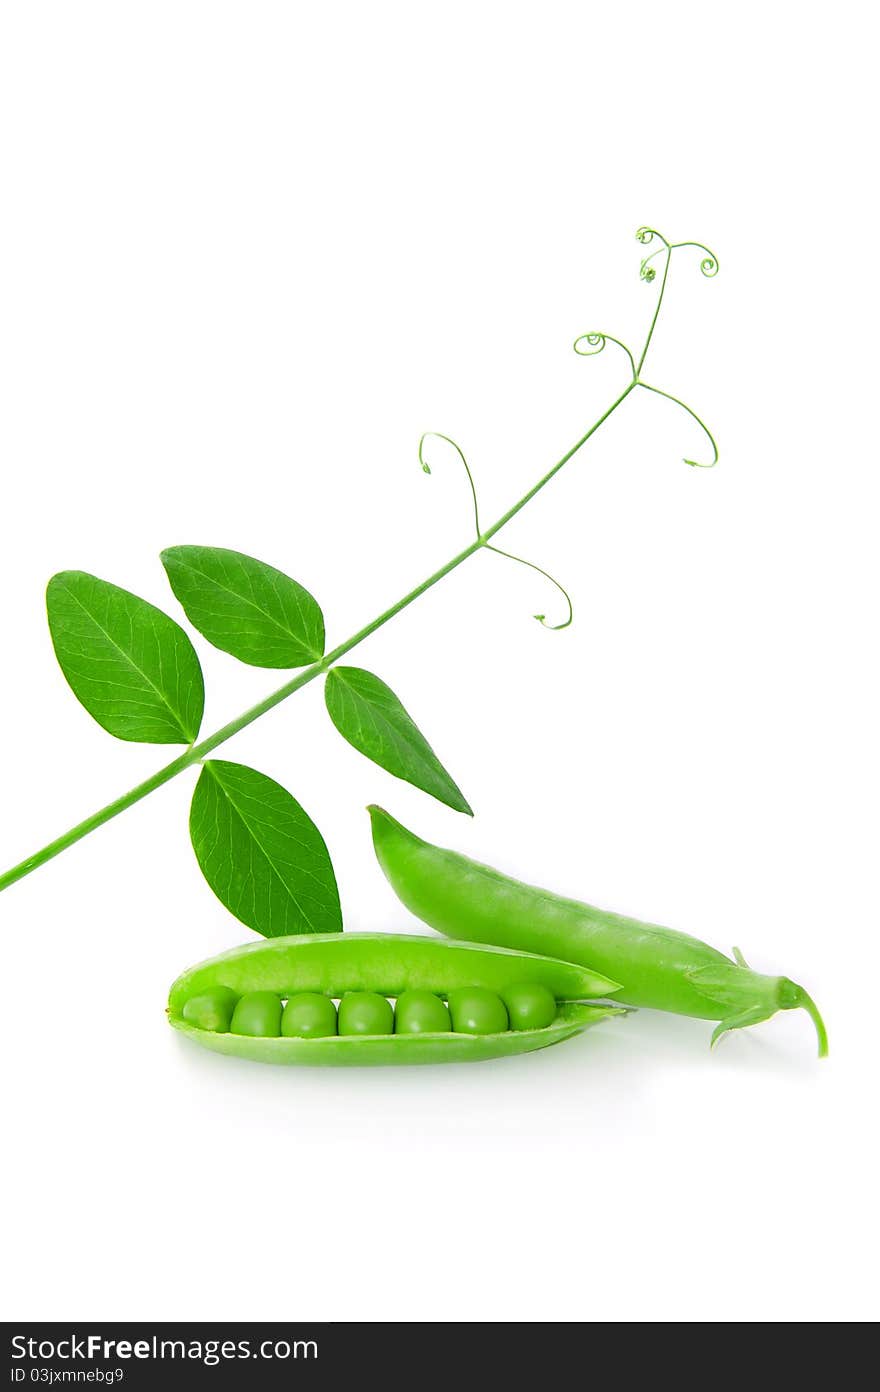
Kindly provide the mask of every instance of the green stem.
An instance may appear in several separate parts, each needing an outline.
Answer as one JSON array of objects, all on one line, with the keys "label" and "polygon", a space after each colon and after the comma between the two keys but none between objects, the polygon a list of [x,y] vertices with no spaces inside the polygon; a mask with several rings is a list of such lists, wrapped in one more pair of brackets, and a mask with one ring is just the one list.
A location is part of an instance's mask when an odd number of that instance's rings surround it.
[{"label": "green stem", "polygon": [[828,1056],[828,1038],[826,1028],[822,1017],[815,1003],[806,991],[802,988],[798,988],[799,994],[799,1005],[806,1010],[813,1022],[816,1030],[818,1043],[818,1054],[821,1059]]},{"label": "green stem", "polygon": [[665,258],[660,290],[655,309],[646,340],[635,370],[635,377],[639,377],[646,358],[660,313],[670,268],[672,247],[661,238],[664,244],[665,252]]},{"label": "green stem", "polygon": [[[535,497],[611,416],[640,382],[640,376],[658,320],[668,277],[672,247],[661,237],[666,255],[659,295],[638,364],[622,343],[633,369],[632,379],[609,407],[551,469],[488,529],[480,532],[477,504],[470,471],[465,464],[474,494],[474,511],[479,534],[474,541],[402,598],[330,652],[265,698],[169,763],[148,778],[0,876],[0,892],[53,858],[193,765],[294,693],[324,673],[342,657],[379,629],[482,548],[491,549],[489,542]],[[821,1027],[815,1007],[810,1001],[807,1007]],[[646,388],[666,396],[656,388]]]},{"label": "green stem", "polygon": [[587,442],[622,403],[638,383],[633,379],[612,404],[566,454],[515,504],[495,523],[481,534],[480,543],[485,544],[515,517]]},{"label": "green stem", "polygon": [[0,892],[56,856],[81,839],[197,763],[233,736],[329,669],[336,662],[392,619],[478,551],[528,503],[572,457],[613,413],[636,384],[631,382],[625,390],[574,446],[507,512],[468,546],[394,604],[326,655],[258,703],[188,750],[148,778],[0,876]]}]

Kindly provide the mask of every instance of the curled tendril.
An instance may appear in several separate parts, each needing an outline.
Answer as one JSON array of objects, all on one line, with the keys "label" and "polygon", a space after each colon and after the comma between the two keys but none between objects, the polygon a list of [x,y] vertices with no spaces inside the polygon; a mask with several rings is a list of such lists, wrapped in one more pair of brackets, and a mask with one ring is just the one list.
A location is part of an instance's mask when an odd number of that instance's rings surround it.
[{"label": "curled tendril", "polygon": [[685,458],[683,462],[692,468],[712,468],[716,466],[719,460],[719,451],[714,437],[700,417],[686,403],[666,392],[643,382],[639,382],[640,386],[653,393],[662,396],[676,404],[689,414],[697,423],[703,431],[711,446],[713,454],[712,460],[708,462]]},{"label": "curled tendril", "polygon": [[662,244],[640,263],[640,277],[650,284],[656,277],[656,269],[649,264],[657,257],[666,253],[671,254],[674,250],[692,247],[705,253],[700,262],[700,270],[705,277],[712,278],[718,273],[719,265],[717,256],[706,246],[697,242],[687,241],[679,243],[669,243],[658,231],[643,226],[635,235],[641,244],[648,245],[656,236]]},{"label": "curled tendril", "polygon": [[489,550],[500,556],[522,565],[538,573],[550,582],[559,592],[563,597],[567,606],[567,616],[562,622],[554,624],[548,623],[545,614],[537,614],[533,616],[541,625],[551,631],[558,632],[570,626],[573,620],[573,606],[570,596],[563,586],[551,575],[545,570],[536,564],[521,557],[486,543],[485,549]]},{"label": "curled tendril", "polygon": [[636,231],[635,236],[638,241],[643,245],[649,245],[656,237],[668,251],[670,245],[660,232],[647,226],[642,226]]},{"label": "curled tendril", "polygon": [[471,493],[476,537],[485,549],[529,568],[544,576],[565,598],[568,608],[567,618],[560,624],[548,624],[545,615],[539,613],[534,616],[543,626],[554,631],[558,631],[567,627],[571,624],[573,616],[572,602],[565,588],[547,572],[532,562],[496,547],[483,540],[479,514],[479,507],[475,481],[463,452],[456,442],[446,435],[439,432],[429,431],[423,434],[419,443],[418,454],[419,462],[424,472],[429,475],[433,472],[425,457],[424,449],[426,440],[430,438],[442,440],[453,448],[458,456],[465,471]]},{"label": "curled tendril", "polygon": [[419,461],[423,471],[430,475],[432,471],[424,456],[425,441],[430,438],[443,440],[455,450],[462,464],[466,474],[471,494],[476,535],[479,539],[481,532],[481,528],[479,516],[479,507],[475,482],[466,459],[461,449],[456,442],[446,435],[439,432],[429,431],[423,434],[419,442],[418,453]]},{"label": "curled tendril", "polygon": [[[605,349],[607,343],[613,343],[625,353],[630,363],[634,379],[636,374],[634,359],[630,349],[620,340],[610,335],[592,332],[580,335],[575,341],[573,346],[576,353],[581,356],[592,356],[597,355]],[[586,347],[580,347],[583,343]]]},{"label": "curled tendril", "polygon": [[719,267],[718,259],[712,251],[702,244],[694,242],[681,242],[673,245],[672,249],[691,247],[706,253],[700,262],[701,273],[708,278],[712,278],[718,273]]},{"label": "curled tendril", "polygon": [[662,244],[642,260],[640,267],[640,278],[649,284],[657,279],[657,270],[651,263],[658,255],[663,257],[660,286],[649,330],[634,373],[634,381],[638,380],[650,346],[661,308],[674,250],[686,247],[695,247],[704,253],[700,266],[703,276],[712,277],[718,272],[718,261],[714,254],[702,244],[691,242],[671,243],[655,229],[643,225],[635,234],[641,245],[649,245],[656,237]]},{"label": "curled tendril", "polygon": [[655,267],[650,264],[656,257],[663,255],[669,255],[670,249],[665,243],[663,246],[654,250],[648,257],[644,258],[640,264],[640,278],[650,284],[655,280],[657,272]]},{"label": "curled tendril", "polygon": [[[591,356],[602,352],[606,345],[606,336],[598,333],[587,333],[579,336],[575,341],[573,346],[576,353],[583,356]],[[578,347],[582,343],[589,345],[585,348]]]},{"label": "curled tendril", "polygon": [[656,278],[656,270],[650,263],[656,256],[664,254],[669,255],[671,251],[670,245],[660,232],[647,226],[639,227],[635,235],[637,240],[643,245],[648,245],[656,238],[663,244],[640,262],[640,278],[650,285]]}]

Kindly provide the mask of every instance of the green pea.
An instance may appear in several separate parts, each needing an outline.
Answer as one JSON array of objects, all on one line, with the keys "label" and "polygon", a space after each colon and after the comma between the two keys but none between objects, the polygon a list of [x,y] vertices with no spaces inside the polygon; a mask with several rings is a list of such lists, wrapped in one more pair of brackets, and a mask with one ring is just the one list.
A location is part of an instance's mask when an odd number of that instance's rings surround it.
[{"label": "green pea", "polygon": [[452,1028],[449,1010],[439,997],[426,990],[415,989],[403,992],[398,996],[394,1016],[394,1031],[398,1034],[439,1033],[449,1032]]},{"label": "green pea", "polygon": [[190,998],[183,1006],[182,1015],[184,1020],[197,1028],[214,1032],[225,1033],[229,1031],[230,1023],[238,997],[231,989],[223,986],[216,986]]},{"label": "green pea", "polygon": [[335,1005],[331,997],[313,992],[304,992],[299,994],[290,996],[284,1009],[281,1021],[281,1035],[287,1037],[317,1038],[337,1035],[337,1014]]},{"label": "green pea", "polygon": [[389,1001],[384,996],[371,992],[352,992],[344,995],[340,1002],[338,1014],[338,1031],[340,1035],[389,1035],[393,1033],[393,1011]]},{"label": "green pea", "polygon": [[233,1013],[230,1028],[230,1033],[255,1037],[275,1037],[280,1035],[281,1013],[282,1008],[280,996],[268,991],[256,991],[244,995],[240,998]]},{"label": "green pea", "polygon": [[466,987],[450,991],[448,998],[453,1030],[458,1033],[477,1034],[495,1034],[508,1031],[508,1017],[507,1010],[501,997],[491,990],[479,987]]},{"label": "green pea", "polygon": [[547,987],[539,983],[518,983],[506,989],[503,994],[503,999],[508,1011],[511,1029],[516,1030],[543,1029],[552,1024],[557,1015],[557,1002]]}]

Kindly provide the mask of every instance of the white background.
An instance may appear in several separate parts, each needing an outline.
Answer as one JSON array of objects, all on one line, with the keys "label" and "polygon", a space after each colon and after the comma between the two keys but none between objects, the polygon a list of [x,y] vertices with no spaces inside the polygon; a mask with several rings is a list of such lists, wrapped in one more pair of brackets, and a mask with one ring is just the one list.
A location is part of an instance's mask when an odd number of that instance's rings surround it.
[{"label": "white background", "polygon": [[[162,546],[185,542],[235,546],[286,568],[321,599],[332,642],[358,628],[468,541],[465,480],[440,454],[428,480],[414,458],[422,429],[445,430],[463,445],[480,481],[485,519],[495,518],[574,442],[626,381],[621,355],[579,360],[570,342],[595,328],[639,344],[655,298],[638,273],[640,222],[714,247],[722,272],[710,282],[686,252],[676,264],[645,377],[693,403],[719,438],[723,463],[712,473],[683,466],[704,444],[690,418],[647,392],[631,399],[501,539],[556,572],[574,595],[576,624],[553,635],[529,617],[557,601],[538,576],[484,554],[366,643],[356,658],[396,688],[478,811],[470,823],[366,763],[331,730],[315,684],[226,749],[288,785],[326,833],[350,929],[413,929],[372,860],[364,804],[377,799],[424,835],[576,896],[691,931],[805,983],[826,1011],[833,1054],[819,1066],[810,1022],[799,1011],[730,1039],[710,1057],[707,1023],[641,1013],[547,1053],[493,1064],[406,1071],[278,1072],[197,1052],[165,1025],[166,987],[184,966],[248,937],[204,885],[187,839],[187,775],[3,895],[4,1314],[7,1318],[859,1320],[876,1316],[877,612],[876,238],[874,65],[865,5],[405,4],[4,4],[0,30],[2,593],[2,861],[8,866],[152,771],[174,751],[120,744],[91,723],[57,671],[43,615],[43,584],[55,569],[88,568],[179,614],[157,559]],[[208,687],[206,733],[274,687],[278,675],[242,667],[198,639]]]}]

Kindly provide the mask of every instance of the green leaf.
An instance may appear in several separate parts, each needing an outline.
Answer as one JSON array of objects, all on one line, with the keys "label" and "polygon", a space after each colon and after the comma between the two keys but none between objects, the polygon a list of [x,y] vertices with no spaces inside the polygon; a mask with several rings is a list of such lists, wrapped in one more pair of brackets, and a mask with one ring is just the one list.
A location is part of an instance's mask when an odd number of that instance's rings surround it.
[{"label": "green leaf", "polygon": [[325,636],[322,611],[310,593],[286,574],[256,559],[229,549],[195,546],[179,546],[163,550],[161,557],[173,591],[194,627],[216,647],[251,665],[268,668],[295,668],[315,662],[323,656]]},{"label": "green leaf", "polygon": [[213,760],[206,762],[195,789],[190,813],[190,832],[195,853],[206,880],[221,902],[247,926],[267,937],[299,933],[323,933],[343,930],[338,890],[330,857],[320,832],[299,803],[280,784],[252,768],[227,761]]},{"label": "green leaf", "polygon": [[188,636],[173,619],[146,601],[110,583],[78,570],[56,573],[47,587],[47,611],[52,642],[62,671],[78,700],[103,728],[122,740],[155,743],[192,743],[198,734],[204,707],[204,685],[199,660]]},{"label": "green leaf", "polygon": [[374,674],[358,668],[336,666],[328,674],[325,685],[325,699],[330,718],[343,737],[360,752],[387,771],[419,788],[455,810],[473,815],[471,807],[393,691]]}]

